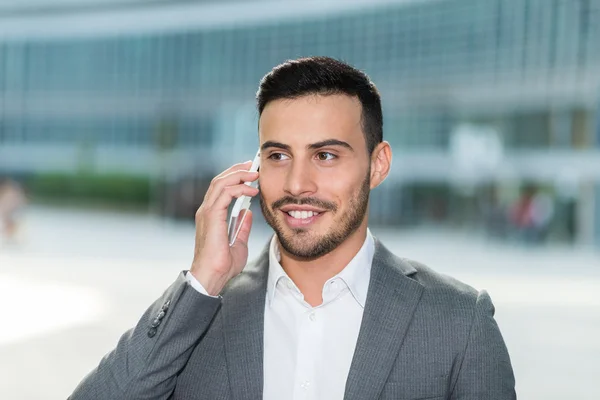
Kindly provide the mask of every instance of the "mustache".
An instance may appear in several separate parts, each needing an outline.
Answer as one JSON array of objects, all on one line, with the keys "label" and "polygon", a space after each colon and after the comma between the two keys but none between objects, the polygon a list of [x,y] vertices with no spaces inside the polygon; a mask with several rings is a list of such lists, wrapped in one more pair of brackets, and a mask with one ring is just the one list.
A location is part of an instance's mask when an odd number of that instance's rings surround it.
[{"label": "mustache", "polygon": [[297,198],[290,196],[286,196],[272,203],[272,208],[277,209],[282,207],[286,205],[308,205],[313,206],[318,208],[335,212],[337,211],[337,205],[331,202],[309,197]]}]

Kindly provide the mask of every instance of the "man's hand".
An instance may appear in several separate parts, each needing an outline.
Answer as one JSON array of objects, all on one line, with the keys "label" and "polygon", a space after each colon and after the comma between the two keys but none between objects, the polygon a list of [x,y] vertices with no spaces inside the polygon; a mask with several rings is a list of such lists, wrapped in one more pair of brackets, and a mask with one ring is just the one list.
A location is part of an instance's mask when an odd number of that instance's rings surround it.
[{"label": "man's hand", "polygon": [[[235,165],[220,174],[213,179],[207,191],[202,204],[195,214],[196,234],[194,259],[190,271],[211,296],[218,295],[229,280],[241,272],[247,262],[248,254],[247,244],[252,222],[252,213],[248,210],[237,238],[233,246],[229,246],[227,227],[227,217],[228,207],[233,199],[243,195],[254,196],[260,191],[243,183],[258,180],[258,172],[249,172],[251,161]],[[240,213],[240,218],[244,215]]]}]

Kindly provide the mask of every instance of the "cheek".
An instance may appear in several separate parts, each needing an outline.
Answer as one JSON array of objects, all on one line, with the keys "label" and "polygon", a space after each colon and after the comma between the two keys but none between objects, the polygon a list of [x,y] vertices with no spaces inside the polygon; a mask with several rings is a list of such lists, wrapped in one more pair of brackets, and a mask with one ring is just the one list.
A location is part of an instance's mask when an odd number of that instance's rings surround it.
[{"label": "cheek", "polygon": [[318,186],[319,188],[317,197],[336,203],[341,210],[349,206],[349,201],[355,197],[358,185],[355,181],[347,176],[336,176],[334,177],[326,177],[321,181],[320,181]]},{"label": "cheek", "polygon": [[259,188],[261,196],[267,203],[270,206],[272,202],[282,197],[282,185],[279,181],[277,177],[264,173],[260,175],[259,182]]}]

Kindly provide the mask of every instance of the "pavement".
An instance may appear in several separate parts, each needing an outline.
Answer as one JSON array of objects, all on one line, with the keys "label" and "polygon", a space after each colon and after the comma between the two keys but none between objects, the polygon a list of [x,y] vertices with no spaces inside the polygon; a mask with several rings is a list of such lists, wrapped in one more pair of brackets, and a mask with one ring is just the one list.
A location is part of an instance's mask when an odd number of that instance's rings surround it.
[{"label": "pavement", "polygon": [[[23,228],[16,243],[0,243],[0,301],[2,305],[0,329],[0,400],[65,399],[84,376],[115,346],[120,335],[135,324],[144,311],[191,262],[194,238],[194,224],[166,221],[151,215],[56,208],[32,207],[25,213]],[[600,251],[587,248],[575,248],[556,244],[534,248],[491,242],[481,235],[429,228],[402,230],[375,227],[371,230],[396,254],[423,262],[435,269],[490,293],[496,307],[496,317],[510,352],[516,377],[518,398],[528,400],[599,400],[600,394]],[[250,257],[256,256],[268,240],[271,231],[259,221],[253,229],[250,242]]]}]

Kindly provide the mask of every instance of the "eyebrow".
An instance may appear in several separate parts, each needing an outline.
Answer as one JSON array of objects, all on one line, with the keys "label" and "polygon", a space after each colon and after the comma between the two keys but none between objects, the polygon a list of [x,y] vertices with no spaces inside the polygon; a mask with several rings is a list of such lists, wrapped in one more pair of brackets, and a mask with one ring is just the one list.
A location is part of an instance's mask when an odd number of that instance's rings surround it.
[{"label": "eyebrow", "polygon": [[[351,145],[346,142],[335,139],[329,139],[322,141],[318,142],[307,145],[307,149],[317,149],[328,146],[339,146],[344,147],[354,152],[354,150]],[[276,148],[284,150],[289,151],[291,150],[291,146],[279,142],[273,141],[266,141],[261,147],[261,151],[271,148]]]},{"label": "eyebrow", "polygon": [[346,142],[335,139],[330,139],[311,144],[307,146],[310,149],[317,149],[328,146],[339,146],[344,147],[352,151],[354,151],[354,150],[351,145]]},{"label": "eyebrow", "polygon": [[273,141],[266,141],[261,147],[261,151],[265,151],[266,149],[273,148],[278,148],[288,151],[292,150],[290,146],[279,142]]}]

